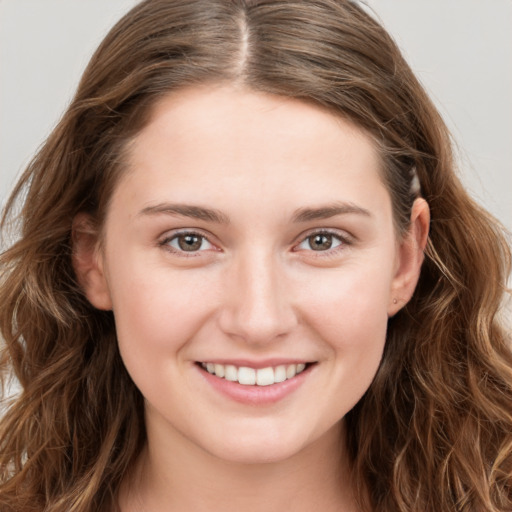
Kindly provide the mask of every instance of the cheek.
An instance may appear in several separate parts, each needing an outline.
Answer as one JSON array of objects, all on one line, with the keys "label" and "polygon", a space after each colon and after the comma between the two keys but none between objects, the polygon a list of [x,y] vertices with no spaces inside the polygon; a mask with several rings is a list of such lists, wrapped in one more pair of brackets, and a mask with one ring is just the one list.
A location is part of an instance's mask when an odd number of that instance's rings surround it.
[{"label": "cheek", "polygon": [[132,366],[142,366],[146,361],[156,365],[172,359],[165,358],[178,352],[197,332],[207,320],[211,312],[211,306],[215,301],[215,289],[207,275],[199,273],[175,272],[160,266],[142,265],[126,261],[110,273],[110,286],[118,340],[122,356],[128,369]]},{"label": "cheek", "polygon": [[343,330],[354,331],[361,329],[363,331],[369,329],[374,322],[380,325],[387,322],[387,311],[391,289],[393,270],[391,264],[387,262],[380,264],[376,262],[359,261],[353,264],[307,278],[303,280],[303,311],[310,313],[310,320],[320,328],[337,329],[343,326]]},{"label": "cheek", "polygon": [[353,384],[363,388],[369,385],[379,365],[385,342],[388,319],[387,312],[391,284],[392,268],[383,268],[377,264],[372,266],[368,265],[354,266],[333,272],[317,278],[314,286],[308,286],[305,290],[302,310],[305,317],[304,323],[314,330],[316,338],[322,340],[330,354],[338,363],[336,370],[353,376]]}]

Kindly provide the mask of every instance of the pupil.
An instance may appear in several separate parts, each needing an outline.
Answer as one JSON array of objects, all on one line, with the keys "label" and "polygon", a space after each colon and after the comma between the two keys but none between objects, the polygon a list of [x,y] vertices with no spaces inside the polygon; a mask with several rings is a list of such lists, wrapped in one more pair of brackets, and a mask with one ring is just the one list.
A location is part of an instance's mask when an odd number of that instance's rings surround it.
[{"label": "pupil", "polygon": [[194,235],[183,235],[179,237],[178,242],[180,249],[187,251],[193,251],[197,250],[201,247],[202,241],[200,236]]},{"label": "pupil", "polygon": [[332,235],[319,234],[311,237],[310,240],[310,245],[313,250],[327,250],[331,248],[332,244]]}]

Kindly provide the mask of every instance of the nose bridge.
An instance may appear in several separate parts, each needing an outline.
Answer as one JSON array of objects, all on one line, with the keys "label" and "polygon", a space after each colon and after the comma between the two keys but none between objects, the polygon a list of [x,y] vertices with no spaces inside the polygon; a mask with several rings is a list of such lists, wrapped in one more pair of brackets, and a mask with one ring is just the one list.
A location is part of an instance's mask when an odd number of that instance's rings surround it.
[{"label": "nose bridge", "polygon": [[291,303],[282,264],[271,252],[260,248],[245,251],[234,263],[230,277],[230,284],[226,288],[227,295],[221,317],[223,330],[229,334],[243,338],[247,343],[267,343],[290,332],[296,322],[295,312]]}]

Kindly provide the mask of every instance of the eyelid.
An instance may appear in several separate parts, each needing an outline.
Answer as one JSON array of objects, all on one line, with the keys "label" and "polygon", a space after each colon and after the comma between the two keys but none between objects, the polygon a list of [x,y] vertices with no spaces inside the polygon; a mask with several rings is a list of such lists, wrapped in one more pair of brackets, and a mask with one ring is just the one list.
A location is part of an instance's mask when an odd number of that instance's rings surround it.
[{"label": "eyelid", "polygon": [[[343,250],[348,246],[352,245],[354,241],[354,237],[345,231],[331,228],[314,228],[300,235],[294,245],[292,251],[297,252],[301,251],[314,253],[315,257],[320,257],[330,255],[339,251]],[[323,235],[321,234],[336,237],[341,242],[338,246],[322,251],[315,251],[312,249],[299,249],[298,246],[304,242],[310,237],[316,235]]]},{"label": "eyelid", "polygon": [[[174,254],[186,257],[190,257],[197,256],[205,252],[214,250],[219,251],[218,245],[213,242],[210,235],[197,228],[181,228],[165,232],[158,240],[158,245],[163,248]],[[195,251],[184,251],[170,246],[170,242],[178,237],[185,235],[191,235],[200,237],[208,242],[213,248],[203,249]]]},{"label": "eyelid", "polygon": [[[292,251],[297,252],[302,251],[312,253],[317,257],[327,256],[345,249],[354,243],[354,236],[343,230],[331,228],[312,228],[298,236],[293,244]],[[158,240],[158,245],[166,249],[171,253],[186,257],[198,256],[202,253],[210,251],[221,251],[217,243],[212,241],[212,235],[196,228],[181,228],[165,232]],[[169,245],[169,242],[181,235],[194,235],[204,239],[213,246],[212,248],[193,251],[185,251],[174,248]],[[322,234],[332,236],[336,238],[341,242],[338,246],[322,251],[315,251],[312,249],[299,249],[298,246],[312,236]]]}]

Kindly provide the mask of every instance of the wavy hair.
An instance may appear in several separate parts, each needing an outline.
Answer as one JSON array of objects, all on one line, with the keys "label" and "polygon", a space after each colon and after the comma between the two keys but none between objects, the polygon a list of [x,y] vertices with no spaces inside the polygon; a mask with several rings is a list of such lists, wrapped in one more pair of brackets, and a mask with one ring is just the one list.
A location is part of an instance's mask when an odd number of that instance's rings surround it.
[{"label": "wavy hair", "polygon": [[100,227],[123,163],[126,146],[147,122],[152,106],[165,95],[194,84],[237,83],[251,90],[292,97],[317,104],[355,123],[372,137],[380,151],[383,172],[392,200],[398,234],[407,228],[416,176],[431,210],[431,229],[422,272],[413,299],[389,322],[387,343],[380,368],[369,390],[347,417],[347,442],[362,510],[385,512],[492,512],[512,510],[512,357],[507,335],[498,315],[510,269],[510,249],[502,227],[470,198],[456,177],[449,131],[387,32],[356,3],[348,0],[145,0],[122,18],[106,37],[90,61],[73,100],[61,120],[21,177],[2,215],[2,230],[19,225],[19,237],[0,255],[0,328],[5,341],[0,364],[4,380],[11,372],[21,384],[20,394],[9,402],[0,423],[0,510],[71,512],[114,509],[119,485],[142,449],[145,439],[142,397],[125,370],[118,351],[112,313],[95,310],[84,297],[72,268],[72,220],[78,212],[88,212]]}]

